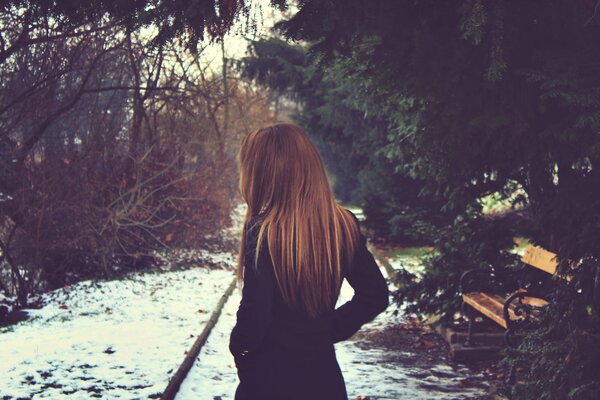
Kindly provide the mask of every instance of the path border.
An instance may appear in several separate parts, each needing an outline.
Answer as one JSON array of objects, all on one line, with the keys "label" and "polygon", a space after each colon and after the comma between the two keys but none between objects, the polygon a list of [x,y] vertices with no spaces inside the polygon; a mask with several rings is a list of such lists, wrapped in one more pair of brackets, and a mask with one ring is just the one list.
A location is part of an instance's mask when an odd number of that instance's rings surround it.
[{"label": "path border", "polygon": [[398,288],[400,288],[400,283],[397,278],[397,271],[392,267],[390,263],[387,259],[372,243],[368,243],[368,248],[370,252],[374,255],[375,259],[381,263],[385,269],[387,274],[387,279],[392,283]]},{"label": "path border", "polygon": [[215,309],[212,313],[210,318],[206,324],[203,330],[187,353],[182,363],[172,377],[160,398],[162,400],[173,400],[177,394],[182,383],[185,379],[190,370],[195,363],[198,356],[209,335],[216,324],[227,300],[233,292],[236,286],[237,279],[234,276],[234,278],[220,299]]}]

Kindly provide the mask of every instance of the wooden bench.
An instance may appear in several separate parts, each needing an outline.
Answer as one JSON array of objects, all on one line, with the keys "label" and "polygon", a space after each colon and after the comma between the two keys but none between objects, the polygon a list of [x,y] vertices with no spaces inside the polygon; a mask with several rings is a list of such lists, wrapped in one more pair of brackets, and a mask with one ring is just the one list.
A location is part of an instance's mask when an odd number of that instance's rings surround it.
[{"label": "wooden bench", "polygon": [[[515,331],[523,327],[536,318],[539,311],[549,303],[545,296],[537,291],[533,293],[524,288],[520,288],[508,294],[503,295],[476,290],[471,290],[468,286],[468,278],[473,275],[480,274],[490,274],[490,271],[470,270],[462,274],[460,282],[460,290],[463,301],[463,314],[468,317],[468,331],[465,346],[472,346],[474,322],[475,316],[469,311],[474,310],[493,321],[505,330],[504,339],[507,346],[516,347],[513,337]],[[521,259],[524,264],[546,273],[569,281],[572,276],[558,276],[556,272],[558,267],[556,254],[534,245],[528,245]],[[507,380],[510,384],[514,383],[515,375],[515,365],[512,365]]]},{"label": "wooden bench", "polygon": [[[470,306],[505,329],[509,329],[509,324],[504,316],[504,306],[507,300],[507,297],[483,292],[472,292],[474,293],[463,294],[463,301]],[[523,297],[522,302],[533,307],[544,307],[549,303],[545,299],[536,297]],[[507,310],[510,321],[518,320],[519,316],[515,312],[515,305],[511,303],[511,306]],[[527,293],[523,288],[513,293],[516,294]]]},{"label": "wooden bench", "polygon": [[[501,295],[482,290],[471,290],[468,284],[470,276],[479,275],[493,275],[493,272],[476,269],[462,273],[460,283],[460,291],[463,301],[463,314],[468,316],[468,334],[464,345],[468,346],[472,344],[474,314],[472,313],[473,309],[505,329],[504,340],[507,345],[512,347],[516,346],[513,340],[513,335],[515,331],[524,327],[531,321],[536,319],[539,311],[549,304],[540,288],[534,290],[522,288],[513,291],[507,295]],[[521,259],[523,263],[552,276],[558,282],[569,282],[573,279],[573,275],[569,273],[562,275],[557,274],[558,265],[557,255],[539,246],[528,245]],[[600,268],[597,268],[591,286],[593,301],[593,307],[596,313],[600,314]],[[507,379],[510,384],[514,383],[515,365],[512,365]],[[580,265],[575,262],[570,262],[571,271],[577,269]],[[586,333],[595,340],[600,340],[600,335]],[[553,283],[546,282],[543,286]]]},{"label": "wooden bench", "polygon": [[[477,274],[491,275],[490,271],[476,270],[468,270],[461,277],[460,286],[463,302],[463,312],[468,318],[468,332],[465,346],[472,345],[474,314],[469,311],[474,310],[481,314],[505,329],[505,341],[507,345],[514,345],[512,338],[514,331],[527,323],[536,316],[537,312],[548,304],[548,300],[538,291],[534,293],[527,289],[521,288],[506,294],[498,294],[483,290],[473,290],[469,288],[468,279]],[[558,265],[555,254],[535,245],[529,245],[521,258],[522,263],[555,276]],[[563,279],[570,280],[572,276],[564,276]]]},{"label": "wooden bench", "polygon": [[[516,304],[506,302],[512,297],[519,301],[532,307],[545,307],[549,302],[538,294],[534,295],[530,293],[527,289],[522,288],[517,290],[508,297],[479,291],[467,292],[461,290],[463,302],[467,304],[505,329],[510,329],[511,322],[519,319],[515,312]],[[570,275],[564,276],[560,276],[556,274],[558,263],[556,259],[556,254],[538,246],[530,245],[525,248],[525,251],[521,259],[523,263],[554,276],[570,281],[572,277]],[[464,281],[468,274],[476,271],[471,270],[464,273],[461,279],[461,289],[465,286]],[[505,317],[506,312],[510,318],[508,321]]]},{"label": "wooden bench", "polygon": [[[501,295],[482,290],[471,290],[468,284],[471,277],[478,275],[494,275],[490,271],[476,270],[468,270],[462,274],[460,282],[460,291],[463,301],[463,314],[468,316],[468,332],[465,346],[471,345],[472,341],[474,316],[472,313],[473,309],[505,329],[504,339],[506,344],[512,347],[516,346],[512,338],[515,331],[524,327],[532,320],[536,318],[537,312],[550,303],[539,289],[533,290],[521,288],[513,291],[507,295]],[[559,275],[557,271],[558,267],[557,255],[539,246],[528,245],[521,259],[523,263],[556,278],[557,282],[570,282],[573,278],[572,274]],[[593,307],[596,313],[600,314],[600,268],[597,268],[591,286],[593,302]],[[512,365],[507,379],[510,384],[514,383],[515,365]],[[569,267],[573,270],[579,267],[578,263],[571,262]],[[600,335],[585,333],[596,340],[600,340]],[[545,285],[551,284],[546,281]]]}]

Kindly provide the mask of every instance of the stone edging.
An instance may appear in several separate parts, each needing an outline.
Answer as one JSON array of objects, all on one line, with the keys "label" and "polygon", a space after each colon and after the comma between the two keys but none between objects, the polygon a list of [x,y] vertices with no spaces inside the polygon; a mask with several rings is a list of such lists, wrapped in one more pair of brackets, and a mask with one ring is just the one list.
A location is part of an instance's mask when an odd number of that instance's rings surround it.
[{"label": "stone edging", "polygon": [[182,363],[169,382],[160,399],[163,400],[173,400],[178,392],[181,385],[187,375],[194,364],[202,348],[215,325],[227,300],[232,293],[236,286],[236,278],[234,278],[220,299],[215,309],[212,313],[210,318],[206,324],[203,330],[187,353]]}]

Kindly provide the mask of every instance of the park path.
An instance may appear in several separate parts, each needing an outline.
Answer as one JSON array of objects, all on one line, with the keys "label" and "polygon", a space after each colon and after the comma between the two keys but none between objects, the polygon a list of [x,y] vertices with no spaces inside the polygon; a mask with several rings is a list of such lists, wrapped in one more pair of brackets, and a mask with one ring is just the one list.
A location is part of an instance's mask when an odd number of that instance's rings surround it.
[{"label": "park path", "polygon": [[[415,359],[415,354],[402,350],[392,350],[382,347],[369,339],[369,335],[357,335],[351,339],[335,345],[337,358],[346,382],[349,398],[354,400],[359,396],[367,396],[371,400],[426,399],[473,399],[483,395],[487,388],[484,383],[464,385],[465,382],[480,382],[468,368],[442,363],[427,364]],[[198,358],[176,396],[177,400],[199,399],[216,400],[233,399],[238,379],[233,359],[228,350],[229,335],[235,323],[235,317],[241,298],[237,288],[229,298],[216,325],[202,349]],[[364,325],[360,332],[381,332],[391,325],[399,325],[405,318],[401,312],[394,315],[395,305],[391,304],[386,311],[369,323]],[[345,280],[338,301],[338,306],[351,299],[354,291]],[[382,272],[387,276],[386,270],[382,267]],[[390,290],[396,289],[390,285]]]},{"label": "park path", "polygon": [[185,270],[156,273],[133,273],[122,279],[106,281],[85,281],[45,294],[45,306],[37,310],[28,310],[31,318],[16,325],[0,329],[0,400],[28,399],[66,399],[87,400],[95,398],[112,399],[138,399],[159,398],[173,372],[180,364],[185,354],[209,319],[211,312],[232,279],[232,271],[197,267]]},{"label": "park path", "polygon": [[[31,318],[14,326],[0,329],[0,399],[15,400],[19,398],[78,399],[102,398],[111,399],[138,399],[159,398],[170,378],[207,322],[219,299],[233,279],[235,259],[231,253],[207,253],[216,268],[201,267],[152,273],[134,273],[122,279],[107,281],[86,281],[45,294],[45,306],[38,310],[29,310]],[[424,362],[424,356],[405,348],[385,347],[373,338],[390,327],[397,327],[406,320],[403,313],[394,314],[395,306],[393,302],[387,310],[365,326],[352,339],[334,345],[351,400],[362,394],[372,399],[472,399],[484,393],[485,389],[468,369],[436,361]],[[235,316],[240,300],[240,291],[234,290],[192,369],[178,392],[178,400],[232,400],[238,381],[235,367],[228,349],[229,334],[235,322]],[[229,234],[238,235],[243,208],[238,208]],[[338,306],[353,296],[352,288],[344,281]]]},{"label": "park path", "polygon": [[[233,279],[234,254],[200,249],[196,251],[174,251],[155,270],[132,272],[117,279],[105,280],[83,281],[41,295],[42,308],[25,310],[30,318],[14,325],[0,328],[0,400],[29,399],[75,399],[87,400],[94,398],[133,400],[159,398],[190,347],[209,320],[220,298]],[[234,226],[224,231],[225,235],[237,236],[244,209],[239,207],[234,212]]]}]

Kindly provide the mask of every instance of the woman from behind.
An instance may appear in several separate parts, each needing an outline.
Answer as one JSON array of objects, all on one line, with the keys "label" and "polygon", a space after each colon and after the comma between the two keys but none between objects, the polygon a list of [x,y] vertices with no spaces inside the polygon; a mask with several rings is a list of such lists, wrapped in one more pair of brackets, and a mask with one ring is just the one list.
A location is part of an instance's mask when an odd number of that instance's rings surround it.
[{"label": "woman from behind", "polygon": [[[345,382],[335,355],[334,343],[345,340],[387,308],[389,299],[387,283],[366,244],[355,214],[336,203],[319,153],[307,134],[293,124],[277,124],[250,133],[243,138],[238,156],[240,171],[240,191],[248,206],[241,239],[238,263],[238,281],[243,284],[241,301],[236,316],[236,323],[230,334],[229,349],[234,358],[240,381],[235,394],[235,400],[284,400],[307,399],[348,400]],[[336,304],[344,277],[355,291],[352,299],[336,309]]]}]

